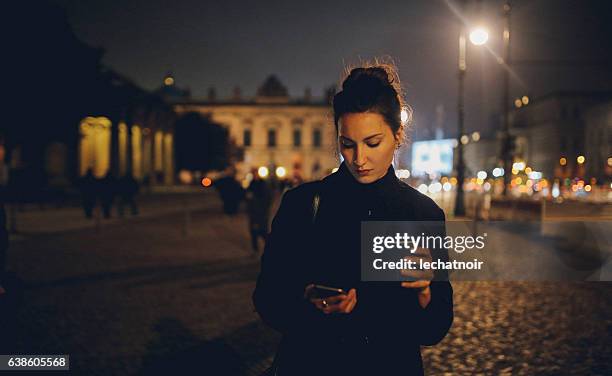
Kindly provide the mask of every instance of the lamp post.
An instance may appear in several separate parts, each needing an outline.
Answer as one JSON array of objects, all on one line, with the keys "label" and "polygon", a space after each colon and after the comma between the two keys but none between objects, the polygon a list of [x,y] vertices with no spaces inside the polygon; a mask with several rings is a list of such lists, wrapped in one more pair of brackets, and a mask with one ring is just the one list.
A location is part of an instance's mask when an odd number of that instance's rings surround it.
[{"label": "lamp post", "polygon": [[504,173],[503,178],[504,183],[503,190],[503,195],[508,196],[508,186],[510,182],[512,163],[512,142],[510,134],[509,116],[508,112],[509,90],[509,80],[510,54],[510,10],[511,12],[510,0],[506,0],[503,6],[504,29],[502,34],[503,38],[503,59],[500,64],[505,64],[502,70],[503,74],[503,90],[501,107],[502,115],[502,144],[500,150],[500,158],[503,164]]},{"label": "lamp post", "polygon": [[[465,171],[464,152],[463,147],[464,143],[462,139],[465,133],[464,116],[465,118],[464,109],[465,87],[464,83],[467,67],[467,51],[466,28],[463,22],[460,27],[459,40],[458,69],[458,101],[457,105],[458,119],[457,152],[457,188],[454,212],[456,216],[465,216],[464,189]],[[472,30],[469,35],[469,38],[472,43],[479,46],[484,44],[488,41],[489,35],[485,28],[479,27]]]},{"label": "lamp post", "polygon": [[458,120],[457,151],[458,155],[457,162],[457,188],[454,213],[455,216],[465,216],[464,193],[464,189],[463,189],[465,174],[465,167],[463,155],[463,144],[461,139],[464,133],[464,83],[466,71],[466,49],[467,49],[465,28],[462,24],[459,36],[458,80],[458,104],[457,102]]}]

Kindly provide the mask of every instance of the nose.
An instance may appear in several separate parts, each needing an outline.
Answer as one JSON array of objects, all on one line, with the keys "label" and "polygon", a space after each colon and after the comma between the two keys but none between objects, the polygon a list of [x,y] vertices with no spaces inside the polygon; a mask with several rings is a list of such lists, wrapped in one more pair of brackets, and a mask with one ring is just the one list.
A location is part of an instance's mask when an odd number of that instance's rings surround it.
[{"label": "nose", "polygon": [[364,166],[366,162],[367,158],[365,151],[363,146],[358,146],[356,147],[356,151],[354,155],[353,163],[356,167],[360,168]]}]

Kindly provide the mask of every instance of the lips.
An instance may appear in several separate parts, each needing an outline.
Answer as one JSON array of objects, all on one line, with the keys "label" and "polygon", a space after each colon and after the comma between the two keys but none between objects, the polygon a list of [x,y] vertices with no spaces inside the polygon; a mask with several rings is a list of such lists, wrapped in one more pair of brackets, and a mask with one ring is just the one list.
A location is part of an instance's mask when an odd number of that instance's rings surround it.
[{"label": "lips", "polygon": [[357,170],[357,173],[360,175],[364,175],[368,174],[371,170],[372,169],[366,169],[362,170]]}]

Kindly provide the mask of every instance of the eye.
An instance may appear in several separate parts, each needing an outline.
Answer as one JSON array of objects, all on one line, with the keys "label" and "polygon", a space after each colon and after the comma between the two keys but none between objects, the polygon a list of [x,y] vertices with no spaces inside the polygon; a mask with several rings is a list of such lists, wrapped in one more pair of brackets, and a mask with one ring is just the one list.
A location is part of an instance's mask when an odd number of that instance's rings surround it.
[{"label": "eye", "polygon": [[342,147],[346,148],[350,148],[354,147],[354,143],[351,143],[346,141],[342,141],[341,144]]},{"label": "eye", "polygon": [[376,142],[378,143],[368,143],[367,145],[372,148],[374,148],[380,145],[380,142]]}]

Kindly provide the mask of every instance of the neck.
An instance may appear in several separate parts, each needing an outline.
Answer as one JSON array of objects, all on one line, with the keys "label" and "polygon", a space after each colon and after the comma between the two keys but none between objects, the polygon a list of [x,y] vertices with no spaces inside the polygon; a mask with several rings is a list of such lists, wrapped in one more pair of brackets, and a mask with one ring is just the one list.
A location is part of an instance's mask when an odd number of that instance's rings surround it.
[{"label": "neck", "polygon": [[361,187],[366,188],[370,187],[374,188],[381,185],[393,182],[397,180],[393,166],[390,164],[385,175],[374,181],[369,183],[362,183],[355,179],[355,178],[350,172],[348,167],[344,161],[340,167],[338,172],[343,179]]}]

